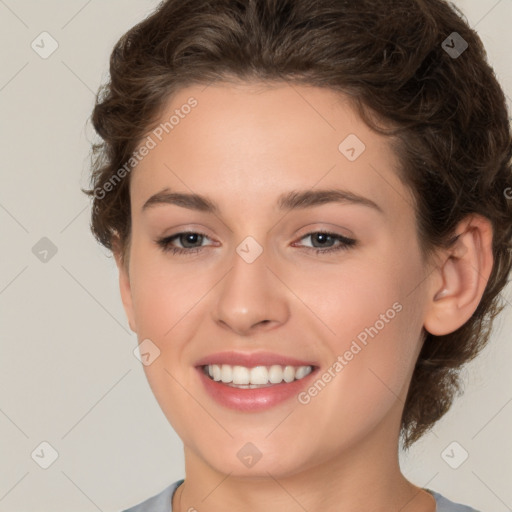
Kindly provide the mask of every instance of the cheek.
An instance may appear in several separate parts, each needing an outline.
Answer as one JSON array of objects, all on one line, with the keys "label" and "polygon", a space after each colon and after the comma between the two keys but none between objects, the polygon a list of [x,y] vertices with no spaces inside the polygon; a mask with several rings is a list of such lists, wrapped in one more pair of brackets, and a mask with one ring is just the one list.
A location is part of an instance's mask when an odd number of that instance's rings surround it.
[{"label": "cheek", "polygon": [[[326,361],[328,371],[321,380],[329,383],[319,385],[322,397],[317,399],[315,417],[321,417],[324,411],[330,411],[337,408],[342,417],[338,422],[348,427],[353,418],[355,428],[362,418],[366,418],[367,426],[381,419],[394,404],[405,400],[407,387],[421,344],[422,322],[422,309],[421,288],[416,285],[421,282],[422,268],[419,259],[414,258],[414,251],[409,251],[409,258],[401,258],[396,255],[382,258],[369,264],[354,264],[349,271],[340,272],[338,279],[333,273],[316,274],[315,287],[311,287],[305,303],[314,304],[314,313],[330,331],[323,330],[322,342],[329,350],[330,361]],[[343,410],[355,413],[352,419],[345,417]],[[308,289],[305,283],[303,290]]]},{"label": "cheek", "polygon": [[[337,439],[338,448],[363,438],[380,425],[384,428],[396,428],[401,416],[401,410],[405,402],[409,380],[413,370],[419,347],[420,323],[416,321],[417,307],[409,300],[392,303],[393,296],[382,302],[374,297],[367,297],[356,308],[355,301],[347,307],[335,326],[339,334],[330,341],[331,361],[306,392],[308,396],[302,396],[305,418],[315,418],[315,424],[325,439]],[[380,318],[381,313],[388,322]]]},{"label": "cheek", "polygon": [[156,343],[172,336],[173,328],[180,320],[193,314],[194,305],[204,293],[202,290],[208,283],[184,270],[182,265],[172,265],[166,262],[166,258],[152,248],[145,247],[142,243],[137,247],[134,243],[134,248],[131,258],[131,286],[134,311],[139,337],[154,338]]}]

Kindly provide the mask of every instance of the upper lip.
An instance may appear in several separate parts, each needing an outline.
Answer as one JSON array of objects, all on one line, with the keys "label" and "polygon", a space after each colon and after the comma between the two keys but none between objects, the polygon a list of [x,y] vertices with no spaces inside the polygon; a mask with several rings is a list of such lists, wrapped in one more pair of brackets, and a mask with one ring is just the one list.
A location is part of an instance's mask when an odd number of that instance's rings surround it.
[{"label": "upper lip", "polygon": [[202,366],[216,364],[223,364],[236,365],[248,367],[280,365],[285,366],[316,366],[314,362],[306,361],[279,354],[268,352],[254,352],[248,353],[232,351],[227,351],[223,352],[218,352],[204,357],[197,361],[196,366]]}]

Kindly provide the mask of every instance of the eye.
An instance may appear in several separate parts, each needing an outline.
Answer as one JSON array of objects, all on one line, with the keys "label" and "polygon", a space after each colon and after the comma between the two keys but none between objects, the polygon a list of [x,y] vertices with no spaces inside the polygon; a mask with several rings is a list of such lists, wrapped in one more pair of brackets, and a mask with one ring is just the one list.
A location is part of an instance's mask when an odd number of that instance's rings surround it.
[{"label": "eye", "polygon": [[[157,244],[161,247],[164,252],[170,252],[173,254],[185,254],[190,255],[199,252],[202,248],[201,243],[205,238],[209,238],[206,234],[198,232],[183,232],[156,240]],[[175,240],[178,240],[182,247],[176,247],[172,245]],[[199,243],[199,246],[195,245]]]},{"label": "eye", "polygon": [[[203,248],[202,242],[209,238],[206,234],[199,232],[181,232],[155,241],[161,247],[164,252],[169,252],[173,254],[189,255],[199,253]],[[335,233],[320,231],[309,233],[303,236],[300,240],[310,237],[321,245],[314,247],[305,246],[306,250],[311,250],[321,254],[342,250],[346,250],[357,244],[356,240]],[[181,247],[174,246],[175,241],[179,242]],[[338,242],[338,245],[328,245],[334,242]]]},{"label": "eye", "polygon": [[[347,250],[352,246],[356,245],[357,241],[353,239],[334,233],[322,231],[316,231],[304,235],[300,240],[310,237],[313,240],[317,240],[320,245],[316,247],[310,247],[306,246],[306,250],[314,250],[317,254],[333,252],[343,250]],[[329,243],[338,241],[339,245],[328,245]]]}]

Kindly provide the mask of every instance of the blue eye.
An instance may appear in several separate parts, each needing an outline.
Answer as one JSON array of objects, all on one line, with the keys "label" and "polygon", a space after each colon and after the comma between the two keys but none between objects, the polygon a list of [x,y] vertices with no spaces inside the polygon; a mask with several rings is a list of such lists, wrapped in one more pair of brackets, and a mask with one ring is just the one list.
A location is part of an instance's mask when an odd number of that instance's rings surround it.
[{"label": "blue eye", "polygon": [[338,241],[340,245],[331,246],[324,248],[306,247],[310,250],[314,250],[317,254],[326,253],[342,250],[346,250],[353,246],[357,243],[355,239],[348,238],[338,234],[328,232],[320,231],[309,233],[301,238],[301,240],[308,237],[315,238],[321,243],[332,241]]},{"label": "blue eye", "polygon": [[[155,241],[164,252],[169,252],[176,255],[191,255],[200,252],[203,248],[201,242],[209,238],[206,234],[198,232],[181,232]],[[303,236],[300,240],[310,237],[315,237],[318,243],[326,247],[311,247],[305,246],[305,250],[314,251],[318,254],[323,254],[335,251],[346,250],[358,243],[354,239],[348,238],[338,234],[321,231],[316,231]],[[177,247],[172,244],[177,240],[183,247]],[[325,244],[338,241],[338,245],[330,246]],[[191,244],[194,247],[186,247]],[[199,243],[199,247],[194,245]]]},{"label": "blue eye", "polygon": [[170,252],[173,254],[186,254],[188,255],[196,253],[200,251],[202,247],[188,247],[181,248],[172,246],[172,243],[177,239],[183,246],[183,242],[187,245],[197,243],[197,238],[201,241],[205,238],[208,238],[206,234],[198,232],[183,232],[161,239],[157,240],[157,244],[161,247],[164,252]]}]

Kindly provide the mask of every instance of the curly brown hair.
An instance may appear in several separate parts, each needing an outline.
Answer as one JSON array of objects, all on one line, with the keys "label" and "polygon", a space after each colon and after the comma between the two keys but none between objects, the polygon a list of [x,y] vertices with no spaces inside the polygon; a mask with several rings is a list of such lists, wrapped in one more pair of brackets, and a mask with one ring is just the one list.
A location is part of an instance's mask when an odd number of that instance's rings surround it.
[{"label": "curly brown hair", "polygon": [[93,197],[91,230],[99,242],[111,250],[119,250],[125,260],[131,225],[129,177],[126,166],[144,135],[154,127],[164,105],[177,90],[190,85],[235,80],[280,81],[328,88],[348,96],[370,128],[387,135],[400,161],[399,177],[414,192],[418,235],[424,256],[429,256],[436,247],[450,247],[457,224],[470,213],[478,213],[492,221],[494,267],[478,307],[470,319],[456,331],[440,337],[427,333],[413,374],[401,421],[401,434],[405,450],[433,426],[450,408],[455,395],[461,393],[460,366],[473,359],[487,343],[495,316],[505,307],[499,295],[506,283],[512,264],[511,242],[512,232],[512,140],[505,96],[486,57],[481,40],[456,7],[440,0],[168,0],[119,39],[110,58],[110,80],[99,89],[92,117],[93,126],[103,141],[93,146],[91,188],[83,191]]}]

